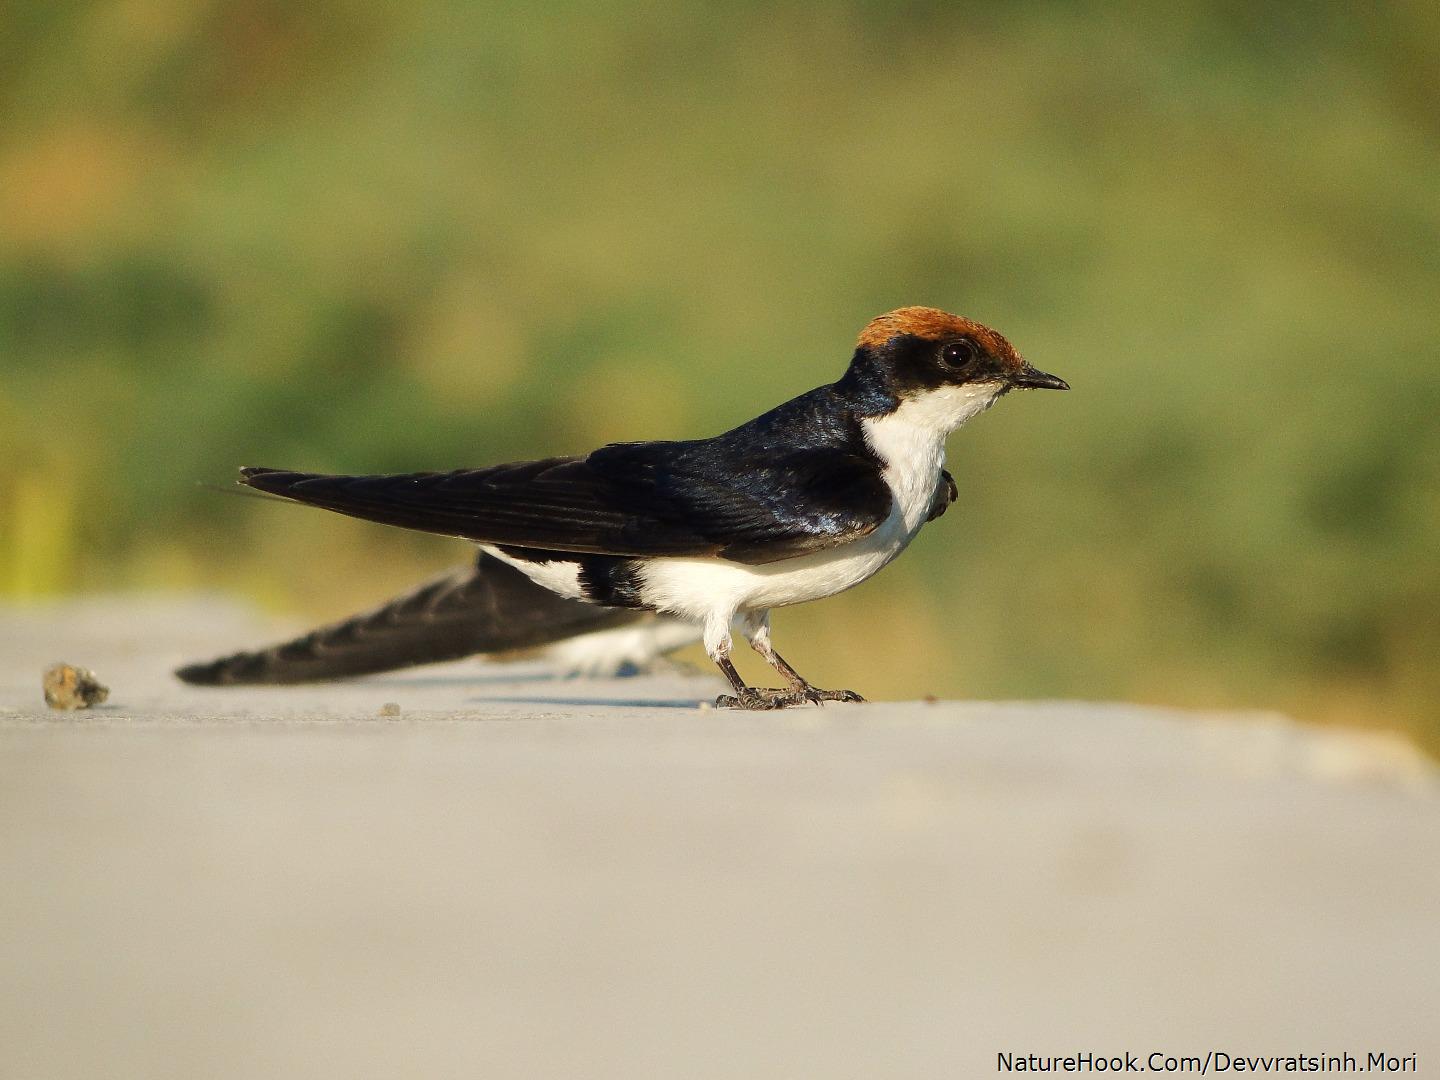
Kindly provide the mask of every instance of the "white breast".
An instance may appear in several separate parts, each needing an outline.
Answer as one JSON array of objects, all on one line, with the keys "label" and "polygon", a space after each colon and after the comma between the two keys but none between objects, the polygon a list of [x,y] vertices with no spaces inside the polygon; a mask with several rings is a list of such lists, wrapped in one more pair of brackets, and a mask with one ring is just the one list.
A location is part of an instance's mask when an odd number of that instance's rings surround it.
[{"label": "white breast", "polygon": [[944,465],[946,438],[960,425],[992,406],[1002,390],[998,383],[943,387],[904,402],[893,412],[883,417],[863,420],[862,425],[867,442],[884,464],[884,478],[901,513],[911,538],[928,517]]}]

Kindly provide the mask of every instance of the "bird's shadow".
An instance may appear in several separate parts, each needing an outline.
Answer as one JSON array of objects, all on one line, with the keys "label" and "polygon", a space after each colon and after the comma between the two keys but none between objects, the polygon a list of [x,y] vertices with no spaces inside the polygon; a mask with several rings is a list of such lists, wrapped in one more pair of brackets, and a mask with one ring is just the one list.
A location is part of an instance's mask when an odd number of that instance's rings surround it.
[{"label": "bird's shadow", "polygon": [[[366,682],[377,687],[474,690],[489,686],[497,689],[542,684],[562,689],[566,684],[580,686],[584,680],[545,672],[468,675],[387,675],[355,680],[359,683]],[[713,695],[705,694],[682,698],[647,699],[633,696],[617,698],[576,694],[557,696],[535,693],[487,694],[483,692],[465,698],[466,705],[479,705],[490,703],[547,706],[630,708],[671,708],[694,709],[713,701]]]},{"label": "bird's shadow", "polygon": [[[387,674],[355,681],[399,688],[455,689],[482,690],[479,694],[466,697],[466,703],[472,705],[491,703],[549,706],[632,708],[674,708],[693,709],[713,701],[713,695],[702,694],[683,698],[647,699],[633,696],[614,698],[599,695],[583,697],[581,693],[559,696],[526,693],[520,687],[542,684],[558,689],[583,686],[587,680],[579,677],[544,671],[431,675],[422,674],[400,675]],[[513,687],[518,691],[510,694],[489,694],[482,692],[484,687],[494,687],[498,690]],[[626,672],[603,682],[622,680],[629,683],[636,675]]]},{"label": "bird's shadow", "polygon": [[486,696],[477,696],[466,699],[466,704],[475,705],[493,703],[541,706],[560,706],[594,708],[645,708],[668,709],[696,709],[713,701],[712,697],[661,700],[651,699],[616,699],[597,697]]},{"label": "bird's shadow", "polygon": [[439,689],[477,686],[564,682],[567,677],[543,672],[536,673],[463,675],[447,676],[405,676],[383,675],[352,680],[356,684],[368,683],[372,685],[396,686]]}]

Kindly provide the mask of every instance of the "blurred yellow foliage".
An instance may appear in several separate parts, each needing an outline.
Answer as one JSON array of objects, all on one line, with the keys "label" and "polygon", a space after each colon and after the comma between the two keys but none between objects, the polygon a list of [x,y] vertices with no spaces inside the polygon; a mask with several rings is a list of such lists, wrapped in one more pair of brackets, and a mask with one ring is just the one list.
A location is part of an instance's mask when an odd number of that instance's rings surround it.
[{"label": "blurred yellow foliage", "polygon": [[5,589],[7,593],[18,598],[33,598],[61,593],[72,588],[76,557],[77,490],[71,477],[55,472],[24,471],[13,478],[0,529],[0,564],[6,567]]}]

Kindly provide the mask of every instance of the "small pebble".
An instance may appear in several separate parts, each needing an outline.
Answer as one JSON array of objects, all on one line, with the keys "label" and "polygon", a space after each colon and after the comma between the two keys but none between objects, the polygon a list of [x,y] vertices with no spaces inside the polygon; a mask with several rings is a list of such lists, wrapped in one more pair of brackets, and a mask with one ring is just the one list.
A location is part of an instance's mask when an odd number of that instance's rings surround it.
[{"label": "small pebble", "polygon": [[381,705],[379,712],[379,716],[387,718],[392,718],[401,716],[401,708],[399,704],[394,702],[388,702]]},{"label": "small pebble", "polygon": [[58,710],[75,710],[93,707],[106,701],[110,692],[108,687],[102,684],[92,671],[66,663],[56,663],[44,672],[43,679],[44,699],[50,708]]}]

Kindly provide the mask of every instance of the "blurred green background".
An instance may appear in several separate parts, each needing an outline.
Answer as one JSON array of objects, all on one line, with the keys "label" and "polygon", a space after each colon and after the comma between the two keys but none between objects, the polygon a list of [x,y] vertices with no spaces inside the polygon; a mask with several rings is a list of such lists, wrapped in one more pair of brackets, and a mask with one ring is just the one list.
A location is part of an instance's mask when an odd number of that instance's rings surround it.
[{"label": "blurred green background", "polygon": [[873,696],[1075,697],[1281,708],[1311,719],[1403,727],[1440,746],[1440,242],[1440,8],[1430,0],[1379,5],[1183,3],[530,4],[130,0],[0,4],[0,593],[11,600],[102,589],[227,589],[311,618],[343,614],[468,556],[462,544],[212,493],[242,462],[336,471],[418,470],[587,450],[604,441],[712,434],[840,373],[864,321],[899,304],[932,304],[988,321],[1075,391],[1013,396],[950,442],[962,502],[880,578],[839,598],[777,614],[780,648],[819,684],[855,685]]}]

